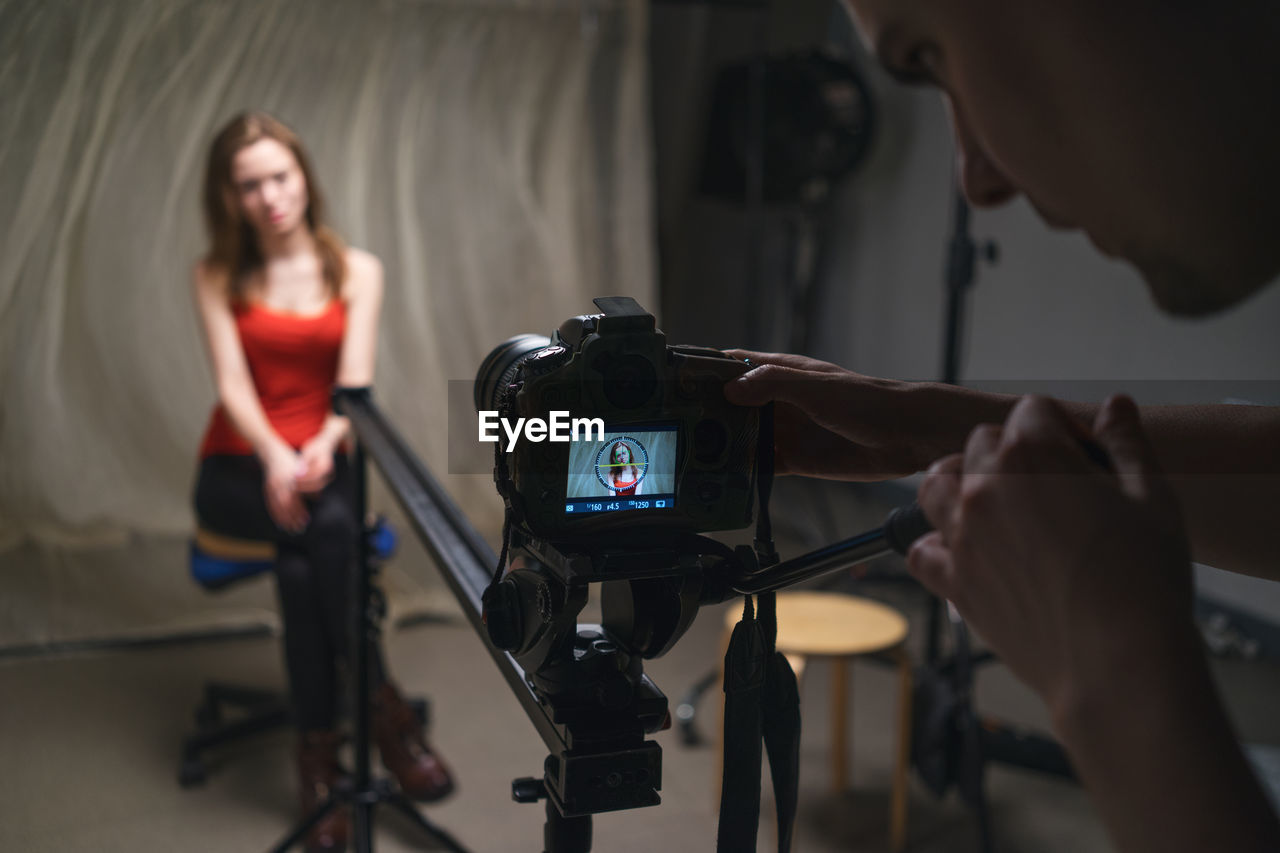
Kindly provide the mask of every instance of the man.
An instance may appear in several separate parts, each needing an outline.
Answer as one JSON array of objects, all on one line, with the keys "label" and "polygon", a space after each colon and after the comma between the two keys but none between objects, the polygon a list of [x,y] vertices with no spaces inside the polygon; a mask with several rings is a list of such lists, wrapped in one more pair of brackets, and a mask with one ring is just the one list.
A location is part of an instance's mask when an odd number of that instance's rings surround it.
[{"label": "man", "polygon": [[[729,387],[730,399],[746,405],[778,400],[778,470],[852,480],[892,476],[929,468],[918,497],[937,530],[911,548],[908,569],[931,591],[950,600],[1015,673],[1038,692],[1118,848],[1128,851],[1280,850],[1280,827],[1239,749],[1215,690],[1191,615],[1191,559],[1280,580],[1280,540],[1269,532],[1280,504],[1280,410],[1243,406],[1138,408],[1124,396],[1096,406],[1012,398],[931,384],[875,380],[799,356],[747,354],[766,363]],[[1240,302],[1280,274],[1280,124],[1275,91],[1280,75],[1280,3],[1259,0],[845,0],[866,42],[895,78],[939,87],[951,114],[964,192],[974,205],[991,206],[1023,193],[1051,227],[1083,229],[1100,251],[1136,265],[1160,308],[1177,315],[1201,315]],[[1099,466],[1082,447],[1091,440],[1107,451],[1112,471]]]}]

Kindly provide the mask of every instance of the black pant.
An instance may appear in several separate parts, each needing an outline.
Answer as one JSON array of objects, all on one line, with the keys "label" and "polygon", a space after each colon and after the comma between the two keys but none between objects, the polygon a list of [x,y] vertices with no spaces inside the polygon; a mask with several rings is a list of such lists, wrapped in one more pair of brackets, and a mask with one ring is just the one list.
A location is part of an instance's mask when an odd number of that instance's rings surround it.
[{"label": "black pant", "polygon": [[[356,514],[350,465],[345,455],[336,455],[334,476],[320,493],[303,497],[310,517],[304,530],[297,535],[279,528],[270,517],[265,503],[263,468],[254,456],[211,456],[202,461],[195,492],[195,511],[201,527],[231,537],[276,543],[277,553],[275,568],[278,598],[284,626],[284,654],[297,726],[303,731],[334,728],[337,712],[337,662],[347,656],[352,615],[349,610],[361,524]],[[372,685],[376,688],[385,678],[379,649],[372,647],[369,654]]]}]

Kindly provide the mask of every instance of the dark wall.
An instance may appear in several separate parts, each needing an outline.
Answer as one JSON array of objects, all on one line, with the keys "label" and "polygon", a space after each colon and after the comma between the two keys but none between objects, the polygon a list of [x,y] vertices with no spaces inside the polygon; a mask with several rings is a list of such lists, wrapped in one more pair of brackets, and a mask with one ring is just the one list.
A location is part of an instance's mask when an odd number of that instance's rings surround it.
[{"label": "dark wall", "polygon": [[715,4],[654,3],[651,16],[651,62],[661,325],[672,341],[721,346],[784,347],[787,337],[782,285],[793,263],[795,211],[772,208],[752,210],[741,204],[712,199],[699,190],[701,168],[706,155],[707,119],[716,72],[727,63],[745,60],[760,53],[771,55],[812,48],[823,44],[839,4],[830,0],[791,0],[761,11]]}]

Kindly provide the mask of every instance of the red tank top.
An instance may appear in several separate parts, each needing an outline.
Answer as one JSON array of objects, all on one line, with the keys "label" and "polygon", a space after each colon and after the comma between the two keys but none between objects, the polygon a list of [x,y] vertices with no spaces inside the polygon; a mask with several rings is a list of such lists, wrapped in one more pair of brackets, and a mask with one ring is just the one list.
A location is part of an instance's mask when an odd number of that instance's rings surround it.
[{"label": "red tank top", "polygon": [[637,478],[633,477],[632,479],[621,481],[615,479],[613,489],[615,495],[626,496],[632,496],[636,494]]},{"label": "red tank top", "polygon": [[[282,438],[296,449],[319,432],[331,408],[330,398],[335,381],[346,321],[345,304],[334,298],[319,315],[300,315],[275,310],[258,303],[243,304],[234,309],[235,321],[253,383],[269,423]],[[201,446],[201,459],[214,454],[251,455],[254,450],[235,428],[222,406],[218,405],[214,410]]]}]

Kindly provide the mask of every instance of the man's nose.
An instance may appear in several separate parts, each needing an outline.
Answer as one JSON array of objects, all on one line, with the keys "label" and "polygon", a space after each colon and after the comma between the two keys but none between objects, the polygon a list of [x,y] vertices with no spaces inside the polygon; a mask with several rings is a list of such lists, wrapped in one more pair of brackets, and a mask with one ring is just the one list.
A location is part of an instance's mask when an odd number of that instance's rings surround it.
[{"label": "man's nose", "polygon": [[961,188],[969,202],[976,207],[994,207],[1007,202],[1018,194],[1018,188],[999,168],[991,159],[973,133],[961,111],[954,103],[948,103],[956,142],[957,171],[960,177]]}]

